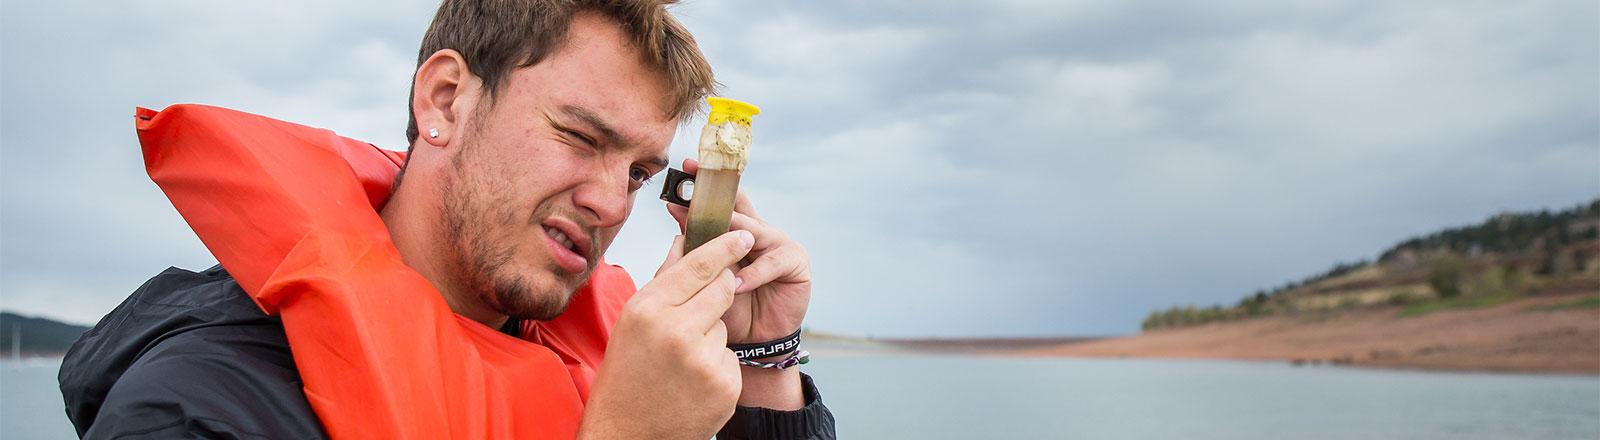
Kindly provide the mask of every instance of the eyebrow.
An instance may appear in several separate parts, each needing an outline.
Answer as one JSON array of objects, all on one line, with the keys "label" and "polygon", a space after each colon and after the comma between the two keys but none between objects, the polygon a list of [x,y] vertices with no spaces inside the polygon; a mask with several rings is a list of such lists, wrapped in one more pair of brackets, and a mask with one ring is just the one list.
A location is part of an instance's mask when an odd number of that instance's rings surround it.
[{"label": "eyebrow", "polygon": [[[597,115],[585,108],[573,105],[564,105],[559,108],[563,114],[578,120],[600,132],[601,136],[611,143],[630,145],[637,144],[623,135]],[[669,167],[669,159],[665,156],[658,156],[646,160],[661,168]]]}]

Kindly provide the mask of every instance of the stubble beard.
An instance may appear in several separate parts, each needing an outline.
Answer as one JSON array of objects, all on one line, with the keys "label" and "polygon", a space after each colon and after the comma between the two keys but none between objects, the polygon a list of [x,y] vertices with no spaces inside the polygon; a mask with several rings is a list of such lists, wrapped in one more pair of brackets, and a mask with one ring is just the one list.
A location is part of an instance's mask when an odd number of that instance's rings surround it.
[{"label": "stubble beard", "polygon": [[[487,164],[474,160],[474,148],[469,139],[463,139],[462,148],[450,161],[450,169],[442,183],[444,229],[457,284],[477,296],[479,301],[500,313],[517,319],[552,320],[566,309],[577,286],[548,285],[537,287],[527,274],[520,273],[511,264],[516,254],[514,244],[491,236],[490,226],[497,224],[506,226],[511,230],[522,228],[539,228],[538,224],[528,224],[542,217],[522,218],[516,214],[510,196],[502,191],[506,186],[482,181],[481,176],[470,176],[468,169],[476,167],[481,171]],[[547,261],[544,269],[560,277],[565,271],[553,261]],[[587,279],[588,270],[579,279]]]}]

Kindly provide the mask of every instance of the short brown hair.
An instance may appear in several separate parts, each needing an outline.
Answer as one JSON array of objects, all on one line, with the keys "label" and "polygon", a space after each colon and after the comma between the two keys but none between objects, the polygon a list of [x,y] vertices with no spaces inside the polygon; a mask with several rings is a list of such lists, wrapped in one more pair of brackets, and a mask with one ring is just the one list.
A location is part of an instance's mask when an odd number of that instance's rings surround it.
[{"label": "short brown hair", "polygon": [[[675,0],[443,0],[422,42],[418,56],[418,67],[437,51],[451,48],[462,54],[470,72],[483,81],[492,103],[498,89],[505,84],[512,70],[537,64],[564,44],[573,17],[579,12],[592,11],[619,22],[642,53],[646,63],[666,75],[670,88],[671,116],[682,121],[698,108],[700,100],[714,91],[715,83],[710,65],[698,48],[691,34],[665,9]],[[409,123],[407,129],[408,151],[419,135],[413,108],[408,100]]]}]

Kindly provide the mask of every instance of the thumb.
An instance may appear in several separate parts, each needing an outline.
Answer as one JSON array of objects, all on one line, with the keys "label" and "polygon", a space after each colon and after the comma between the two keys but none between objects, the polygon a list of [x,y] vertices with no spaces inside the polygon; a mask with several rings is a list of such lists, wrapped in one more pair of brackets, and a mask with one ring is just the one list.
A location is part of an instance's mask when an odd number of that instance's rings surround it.
[{"label": "thumb", "polygon": [[688,208],[683,207],[675,204],[667,203],[666,208],[669,214],[677,223],[680,229],[680,233],[686,233],[686,223]]},{"label": "thumb", "polygon": [[675,236],[665,260],[656,272],[657,277],[667,268],[671,266],[684,255],[683,249],[685,238],[684,234]]}]

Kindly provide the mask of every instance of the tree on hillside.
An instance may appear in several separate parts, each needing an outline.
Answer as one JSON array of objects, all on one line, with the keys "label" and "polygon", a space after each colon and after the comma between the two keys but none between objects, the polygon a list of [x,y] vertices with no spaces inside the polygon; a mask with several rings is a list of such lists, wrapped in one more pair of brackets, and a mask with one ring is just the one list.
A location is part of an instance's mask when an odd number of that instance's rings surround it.
[{"label": "tree on hillside", "polygon": [[1442,298],[1449,298],[1457,296],[1461,293],[1461,279],[1465,271],[1465,263],[1458,257],[1448,254],[1443,254],[1433,260],[1431,270],[1427,278],[1427,284]]}]

